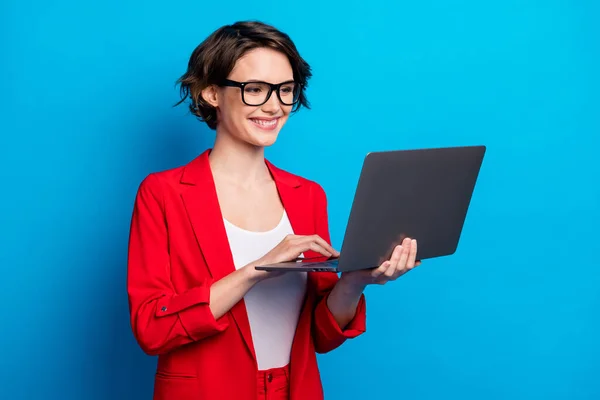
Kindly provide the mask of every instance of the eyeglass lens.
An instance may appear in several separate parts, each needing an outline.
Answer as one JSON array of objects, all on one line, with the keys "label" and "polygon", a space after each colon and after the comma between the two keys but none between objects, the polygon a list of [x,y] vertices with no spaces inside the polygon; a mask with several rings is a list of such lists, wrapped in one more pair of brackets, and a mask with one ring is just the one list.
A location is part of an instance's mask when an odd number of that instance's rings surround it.
[{"label": "eyeglass lens", "polygon": [[[263,105],[268,99],[269,93],[271,89],[268,84],[257,82],[246,83],[243,89],[243,101],[249,105]],[[280,86],[278,96],[281,102],[285,105],[292,105],[297,101],[299,93],[299,85],[292,82]]]}]

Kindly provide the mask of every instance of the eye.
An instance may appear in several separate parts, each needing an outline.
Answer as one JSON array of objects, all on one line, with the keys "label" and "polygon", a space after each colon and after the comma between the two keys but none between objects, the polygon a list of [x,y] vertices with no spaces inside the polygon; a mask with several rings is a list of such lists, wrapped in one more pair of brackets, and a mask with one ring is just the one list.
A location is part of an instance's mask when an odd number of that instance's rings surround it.
[{"label": "eye", "polygon": [[245,86],[244,91],[246,93],[250,95],[258,95],[266,92],[268,89],[264,84],[258,83],[250,83]]},{"label": "eye", "polygon": [[280,93],[286,95],[291,94],[294,92],[295,86],[294,84],[288,84],[290,85],[285,85],[280,88]]}]

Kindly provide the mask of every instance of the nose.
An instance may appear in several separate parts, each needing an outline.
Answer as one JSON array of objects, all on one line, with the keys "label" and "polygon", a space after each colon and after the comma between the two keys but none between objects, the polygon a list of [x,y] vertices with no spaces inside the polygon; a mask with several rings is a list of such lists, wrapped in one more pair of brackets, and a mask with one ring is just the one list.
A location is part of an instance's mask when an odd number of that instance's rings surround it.
[{"label": "nose", "polygon": [[278,112],[281,108],[281,105],[277,95],[276,91],[273,91],[270,97],[266,103],[261,106],[262,110],[265,112],[274,114]]}]

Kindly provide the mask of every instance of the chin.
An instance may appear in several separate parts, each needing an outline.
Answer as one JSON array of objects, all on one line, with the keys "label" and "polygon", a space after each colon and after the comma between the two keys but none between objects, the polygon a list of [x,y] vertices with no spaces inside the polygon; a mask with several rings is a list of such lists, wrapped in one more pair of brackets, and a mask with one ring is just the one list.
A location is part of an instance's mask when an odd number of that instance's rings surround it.
[{"label": "chin", "polygon": [[249,141],[252,145],[260,147],[267,147],[272,146],[276,142],[278,134],[272,134],[268,136],[254,134],[249,137]]},{"label": "chin", "polygon": [[267,147],[273,145],[276,141],[284,121],[279,121],[277,125],[274,129],[263,129],[254,125],[250,121],[248,129],[248,141],[252,143],[253,145],[263,147]]}]

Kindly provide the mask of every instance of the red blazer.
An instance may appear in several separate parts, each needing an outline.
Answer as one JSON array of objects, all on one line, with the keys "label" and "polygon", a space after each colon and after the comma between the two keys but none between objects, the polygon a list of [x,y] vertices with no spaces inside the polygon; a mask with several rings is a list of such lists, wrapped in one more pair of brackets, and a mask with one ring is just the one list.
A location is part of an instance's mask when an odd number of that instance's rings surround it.
[{"label": "red blazer", "polygon": [[[256,398],[257,363],[244,301],[239,302],[228,312],[216,321],[209,308],[211,284],[235,270],[209,163],[209,149],[185,166],[149,175],[142,182],[136,197],[131,226],[128,260],[127,286],[132,329],[136,339],[143,350],[150,355],[159,355],[154,387],[154,400],[208,399],[213,400],[250,400]],[[338,347],[347,339],[362,334],[366,330],[365,298],[361,297],[355,317],[345,329],[341,330],[326,304],[327,297],[338,279],[337,273],[308,273],[307,290],[291,351],[290,374],[290,400],[316,400],[324,397],[315,353],[325,353]],[[295,233],[299,235],[318,234],[330,243],[326,196],[319,184],[283,171],[266,161]],[[305,256],[317,256],[309,251]]]}]

